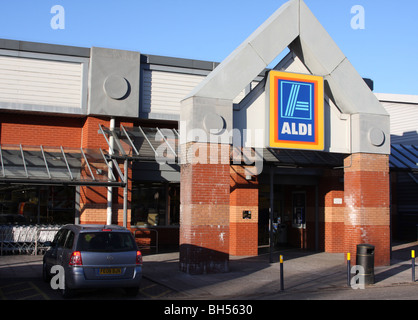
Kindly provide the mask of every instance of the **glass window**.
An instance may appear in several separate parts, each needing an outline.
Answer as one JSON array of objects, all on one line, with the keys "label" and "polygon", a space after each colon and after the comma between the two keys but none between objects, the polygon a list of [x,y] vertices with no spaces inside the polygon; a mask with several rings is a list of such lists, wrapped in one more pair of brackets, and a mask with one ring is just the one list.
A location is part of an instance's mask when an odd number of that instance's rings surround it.
[{"label": "glass window", "polygon": [[169,187],[169,212],[168,221],[169,225],[179,225],[180,217],[180,184],[176,183],[177,184],[170,184]]},{"label": "glass window", "polygon": [[49,224],[47,223],[65,224],[74,222],[75,202],[75,187],[53,186],[45,186],[5,185],[0,187],[0,221],[4,223]]},{"label": "glass window", "polygon": [[179,225],[180,195],[180,186],[178,183],[174,184],[158,182],[137,182],[133,184],[132,193],[131,225],[152,227],[153,226],[160,226]]},{"label": "glass window", "polygon": [[81,251],[98,252],[114,252],[133,251],[137,250],[136,244],[133,238],[130,233],[114,232],[109,232],[96,232],[80,233],[78,242],[77,246],[77,250]]},{"label": "glass window", "polygon": [[306,226],[305,218],[306,212],[306,196],[305,192],[293,192],[292,197],[292,205],[293,209],[292,211],[293,215],[292,220],[292,226],[298,228],[305,228]]},{"label": "glass window", "polygon": [[70,231],[69,230],[69,235],[68,233],[67,239],[65,243],[65,248],[67,249],[71,249],[73,245],[74,240],[74,236],[75,236],[74,232]]},{"label": "glass window", "polygon": [[147,182],[143,183],[138,183],[134,184],[132,194],[132,218],[131,216],[132,223],[138,226],[150,226],[165,225],[166,207],[166,188],[163,183],[155,182]]},{"label": "glass window", "polygon": [[68,230],[69,229],[60,229],[57,233],[54,238],[53,243],[59,247],[63,247],[65,242]]}]

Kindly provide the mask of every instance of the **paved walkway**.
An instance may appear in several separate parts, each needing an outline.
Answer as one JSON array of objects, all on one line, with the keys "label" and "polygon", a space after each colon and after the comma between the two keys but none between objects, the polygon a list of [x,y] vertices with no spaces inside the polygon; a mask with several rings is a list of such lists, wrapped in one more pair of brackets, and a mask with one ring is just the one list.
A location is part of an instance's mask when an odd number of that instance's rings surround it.
[{"label": "paved walkway", "polygon": [[[269,254],[262,254],[256,257],[230,257],[230,272],[218,274],[190,275],[179,271],[179,252],[144,255],[143,275],[145,279],[150,280],[166,287],[171,290],[172,294],[162,297],[170,299],[248,299],[266,296],[280,292],[280,264],[278,260],[279,254],[283,255],[284,289],[288,292],[316,292],[321,290],[350,289],[347,285],[347,265],[343,254],[319,253],[301,250],[286,249],[273,253],[274,263],[269,263]],[[371,287],[387,287],[405,284],[418,285],[418,282],[412,282],[412,267],[410,255],[412,250],[418,251],[418,242],[393,246],[391,266],[375,267],[375,283]],[[40,277],[42,268],[42,256],[20,255],[0,256],[0,283],[5,280]]]},{"label": "paved walkway", "polygon": [[[270,254],[263,254],[256,257],[230,257],[230,272],[218,274],[190,275],[181,272],[178,267],[179,253],[172,253],[144,256],[144,276],[182,294],[177,297],[196,299],[246,299],[271,295],[280,291],[280,264],[278,260],[279,255],[283,255],[284,260],[283,264],[284,286],[285,291],[299,291],[308,292],[341,288],[351,289],[347,284],[347,264],[343,254],[319,253],[301,250],[287,249],[273,253],[274,262],[270,264]],[[411,249],[418,250],[418,242],[393,246],[392,265],[383,267],[375,267],[375,283],[369,286],[378,287],[384,287],[405,284],[418,284],[412,282],[412,266],[410,255]]]}]

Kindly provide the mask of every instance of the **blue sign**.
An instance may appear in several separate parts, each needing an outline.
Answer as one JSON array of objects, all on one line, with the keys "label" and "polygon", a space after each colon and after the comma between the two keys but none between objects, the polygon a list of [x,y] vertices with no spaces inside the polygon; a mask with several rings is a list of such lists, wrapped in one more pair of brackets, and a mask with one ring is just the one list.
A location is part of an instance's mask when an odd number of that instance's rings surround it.
[{"label": "blue sign", "polygon": [[276,147],[298,149],[308,149],[323,150],[323,81],[322,77],[307,75],[301,75],[276,71],[272,71],[270,75],[270,147]]},{"label": "blue sign", "polygon": [[278,140],[291,140],[298,141],[313,142],[315,138],[312,133],[315,131],[315,126],[313,114],[314,104],[314,85],[311,83],[305,83],[278,79],[279,84],[280,114],[279,118],[283,121],[279,121]]}]

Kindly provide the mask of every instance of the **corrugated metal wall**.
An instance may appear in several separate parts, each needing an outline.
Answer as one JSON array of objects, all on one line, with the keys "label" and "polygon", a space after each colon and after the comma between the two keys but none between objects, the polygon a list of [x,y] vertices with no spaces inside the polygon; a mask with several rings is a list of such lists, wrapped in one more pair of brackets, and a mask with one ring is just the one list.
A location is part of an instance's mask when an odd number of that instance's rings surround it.
[{"label": "corrugated metal wall", "polygon": [[206,77],[200,75],[196,75],[176,73],[160,71],[144,70],[142,82],[142,105],[141,112],[150,113],[178,115],[180,114],[180,101],[197,85]]},{"label": "corrugated metal wall", "polygon": [[[398,171],[396,174],[396,185],[392,191],[393,195],[392,209],[395,214],[392,221],[393,233],[393,238],[399,240],[418,240],[418,175],[411,172],[407,172]],[[415,96],[383,94],[376,94],[390,116],[391,134],[391,144],[395,147],[396,144],[412,145],[418,145],[418,104]],[[392,156],[396,158],[397,154],[392,150]]]},{"label": "corrugated metal wall", "polygon": [[391,137],[391,143],[400,144],[400,143],[407,144],[418,144],[418,104],[411,104],[395,102],[391,102],[381,101],[382,104],[390,115]]},{"label": "corrugated metal wall", "polygon": [[77,108],[81,108],[82,92],[82,67],[81,63],[77,63],[16,57],[4,56],[0,56],[0,102],[35,105],[73,107]]},{"label": "corrugated metal wall", "polygon": [[[180,112],[180,103],[187,95],[195,87],[207,76],[201,75],[155,70],[144,70],[141,83],[142,87],[141,109],[141,113],[165,115],[172,115],[179,116]],[[245,89],[234,100],[234,104],[239,102],[245,97]],[[254,87],[258,82],[253,82],[251,87]]]}]

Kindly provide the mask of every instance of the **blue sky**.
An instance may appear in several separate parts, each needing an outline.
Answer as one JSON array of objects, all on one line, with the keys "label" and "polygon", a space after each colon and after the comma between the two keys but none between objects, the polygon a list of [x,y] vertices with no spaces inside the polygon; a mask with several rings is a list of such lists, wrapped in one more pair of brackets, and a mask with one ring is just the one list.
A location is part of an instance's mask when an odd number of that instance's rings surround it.
[{"label": "blue sky", "polygon": [[[86,47],[95,46],[138,51],[142,53],[220,62],[240,44],[260,25],[283,4],[286,0],[155,0],[16,0],[10,1],[2,0],[0,6],[0,38]],[[361,75],[373,79],[376,92],[418,95],[418,20],[416,16],[418,9],[418,0],[305,0],[305,2]],[[55,14],[50,11],[54,5],[61,5],[65,11],[65,29],[54,29],[50,26]],[[364,7],[364,29],[352,29],[351,20],[357,15],[350,12],[355,4]]]}]

